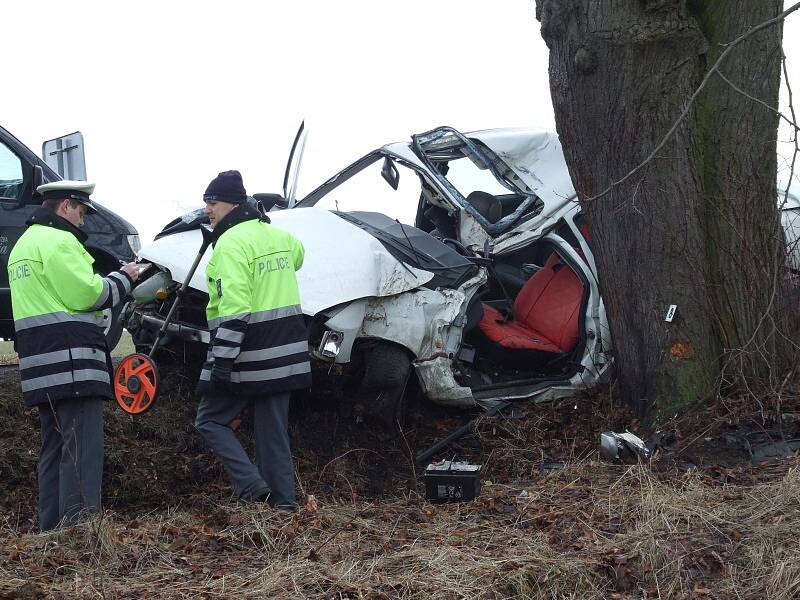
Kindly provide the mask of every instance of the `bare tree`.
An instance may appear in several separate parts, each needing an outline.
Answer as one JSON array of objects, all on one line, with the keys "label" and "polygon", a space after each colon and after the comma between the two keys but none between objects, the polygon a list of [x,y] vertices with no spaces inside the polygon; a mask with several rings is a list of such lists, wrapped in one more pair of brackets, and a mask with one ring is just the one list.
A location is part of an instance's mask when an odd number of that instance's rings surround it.
[{"label": "bare tree", "polygon": [[[711,398],[723,384],[744,384],[778,378],[784,353],[781,334],[783,262],[782,239],[776,207],[776,145],[781,64],[782,0],[536,0],[536,15],[550,52],[550,80],[557,127],[571,174],[594,237],[601,288],[611,324],[620,393],[642,414],[661,420],[690,403]],[[666,320],[671,305],[678,307],[671,321]]]}]

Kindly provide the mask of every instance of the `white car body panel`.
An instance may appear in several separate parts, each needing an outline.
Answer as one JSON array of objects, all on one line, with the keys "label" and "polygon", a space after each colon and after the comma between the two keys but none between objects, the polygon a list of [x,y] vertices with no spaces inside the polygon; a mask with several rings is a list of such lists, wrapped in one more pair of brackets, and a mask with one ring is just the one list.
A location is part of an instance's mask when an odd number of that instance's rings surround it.
[{"label": "white car body panel", "polygon": [[[305,249],[304,265],[297,273],[303,312],[311,317],[324,309],[360,298],[392,296],[418,287],[433,278],[433,273],[413,268],[400,262],[391,255],[377,239],[325,209],[300,208],[270,213],[272,224],[290,232],[303,242]],[[184,280],[201,244],[201,232],[196,230],[166,236],[141,249],[138,256],[169,270],[176,281]],[[190,282],[190,287],[207,293],[205,270],[212,251],[209,247]]]},{"label": "white car body panel", "polygon": [[[538,196],[544,205],[540,213],[531,221],[523,221],[516,227],[494,238],[494,252],[500,254],[517,249],[541,236],[566,214],[578,210],[576,194],[564,159],[562,146],[556,134],[522,128],[486,130],[468,133],[469,139],[478,139],[503,159],[526,186]],[[492,238],[468,212],[461,211],[459,234],[461,242],[465,245],[479,251],[483,248],[485,241]],[[412,151],[407,142],[387,144],[382,148],[383,152],[400,158],[424,172],[427,168]],[[448,199],[454,208],[459,209],[459,203],[444,189],[439,189],[440,193]]]},{"label": "white car body panel", "polygon": [[575,193],[563,155],[563,150],[557,135],[549,132],[537,132],[527,129],[484,130],[468,134],[469,138],[475,138],[481,141],[505,161],[520,178],[544,202],[544,208],[537,218],[537,222],[548,219],[575,198]]}]

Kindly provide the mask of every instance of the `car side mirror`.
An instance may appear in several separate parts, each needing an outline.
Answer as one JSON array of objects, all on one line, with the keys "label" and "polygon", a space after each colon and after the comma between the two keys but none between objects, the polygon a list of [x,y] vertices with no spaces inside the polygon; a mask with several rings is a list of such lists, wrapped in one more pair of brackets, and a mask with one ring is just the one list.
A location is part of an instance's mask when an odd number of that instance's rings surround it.
[{"label": "car side mirror", "polygon": [[269,212],[275,205],[279,208],[284,209],[288,207],[288,202],[282,195],[273,193],[257,193],[253,194],[253,198],[262,205],[264,212]]},{"label": "car side mirror", "polygon": [[21,206],[29,202],[34,203],[38,200],[36,190],[43,182],[43,171],[40,165],[34,165],[31,174],[30,183],[30,187],[26,187],[18,200],[18,206]]},{"label": "car side mirror", "polygon": [[381,175],[386,182],[395,190],[397,190],[399,185],[399,173],[394,163],[390,157],[385,157],[381,171]]},{"label": "car side mirror", "polygon": [[40,165],[34,165],[33,169],[32,180],[32,190],[34,194],[37,188],[42,185],[43,179],[43,171]]}]

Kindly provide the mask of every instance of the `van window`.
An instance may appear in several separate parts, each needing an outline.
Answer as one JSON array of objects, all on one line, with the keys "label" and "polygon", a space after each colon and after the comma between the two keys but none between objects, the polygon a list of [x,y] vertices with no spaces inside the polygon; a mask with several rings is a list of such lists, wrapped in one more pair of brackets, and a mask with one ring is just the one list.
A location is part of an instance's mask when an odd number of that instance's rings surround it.
[{"label": "van window", "polygon": [[23,177],[22,164],[19,158],[4,144],[0,143],[0,200],[18,200],[23,188]]}]

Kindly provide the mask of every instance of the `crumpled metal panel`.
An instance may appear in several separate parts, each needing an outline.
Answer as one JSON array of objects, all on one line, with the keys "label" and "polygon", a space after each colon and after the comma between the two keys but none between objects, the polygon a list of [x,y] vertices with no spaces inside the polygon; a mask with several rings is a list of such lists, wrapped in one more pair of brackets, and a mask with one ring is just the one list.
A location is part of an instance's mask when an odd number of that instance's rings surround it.
[{"label": "crumpled metal panel", "polygon": [[455,381],[451,366],[451,356],[457,352],[462,342],[464,318],[468,301],[488,278],[485,269],[481,270],[458,289],[417,290],[388,297],[369,299],[360,337],[370,337],[388,340],[399,344],[409,349],[415,357],[414,366],[423,388],[431,401],[450,406],[474,406],[475,402],[469,389],[460,385]]},{"label": "crumpled metal panel", "polygon": [[[273,224],[288,231],[300,239],[306,249],[303,267],[297,273],[303,312],[309,316],[335,305],[365,297],[392,295],[421,286],[433,278],[433,273],[402,264],[374,237],[323,208],[301,208],[269,213]],[[195,230],[163,237],[142,249],[138,256],[169,270],[176,282],[183,281],[201,244],[201,233]],[[208,292],[204,272],[212,251],[209,247],[189,285],[199,291]]]},{"label": "crumpled metal panel", "polygon": [[470,388],[458,385],[453,376],[452,367],[452,360],[446,357],[437,357],[431,360],[415,364],[415,368],[424,393],[431,401],[444,406],[460,408],[469,408],[477,405]]}]

